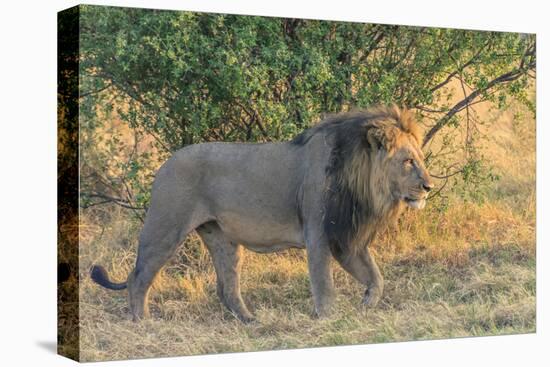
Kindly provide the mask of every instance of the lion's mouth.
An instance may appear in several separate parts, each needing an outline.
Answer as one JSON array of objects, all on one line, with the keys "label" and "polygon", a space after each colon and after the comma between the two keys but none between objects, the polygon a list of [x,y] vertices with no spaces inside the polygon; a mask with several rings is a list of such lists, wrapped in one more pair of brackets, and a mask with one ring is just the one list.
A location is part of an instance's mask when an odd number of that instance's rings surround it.
[{"label": "lion's mouth", "polygon": [[426,200],[423,198],[419,198],[415,199],[407,197],[405,197],[404,200],[407,205],[411,208],[415,209],[420,210],[424,208],[426,204]]}]

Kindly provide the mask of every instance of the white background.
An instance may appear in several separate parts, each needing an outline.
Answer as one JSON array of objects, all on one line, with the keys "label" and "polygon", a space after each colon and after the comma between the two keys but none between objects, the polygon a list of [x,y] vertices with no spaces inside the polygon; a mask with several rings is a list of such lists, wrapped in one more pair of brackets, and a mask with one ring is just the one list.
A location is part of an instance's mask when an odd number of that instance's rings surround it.
[{"label": "white background", "polygon": [[[53,0],[36,2],[14,0],[3,2],[0,12],[0,76],[0,287],[0,364],[4,366],[24,365],[35,366],[65,366],[75,363],[55,354],[56,326],[56,12],[79,3],[72,1]],[[206,366],[231,365],[248,366],[313,364],[341,366],[382,364],[387,367],[399,364],[430,366],[550,366],[548,279],[544,268],[548,266],[548,208],[548,155],[550,147],[542,141],[550,138],[548,124],[548,63],[549,11],[544,8],[545,1],[443,1],[395,0],[378,1],[356,0],[318,1],[312,2],[293,0],[247,1],[243,0],[153,1],[113,1],[91,1],[98,4],[265,15],[431,26],[436,26],[537,33],[538,66],[537,71],[537,280],[537,334],[401,343],[272,352],[246,353],[103,363],[98,365],[113,366]]]}]

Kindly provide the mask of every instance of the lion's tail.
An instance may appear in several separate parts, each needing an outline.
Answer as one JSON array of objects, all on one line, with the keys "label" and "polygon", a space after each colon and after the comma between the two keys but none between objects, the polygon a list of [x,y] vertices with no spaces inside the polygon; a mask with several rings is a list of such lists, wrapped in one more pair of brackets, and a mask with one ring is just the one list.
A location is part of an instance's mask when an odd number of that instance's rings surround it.
[{"label": "lion's tail", "polygon": [[91,279],[96,283],[106,288],[113,290],[122,290],[127,288],[127,282],[119,283],[114,283],[110,281],[107,271],[101,266],[97,265],[93,265],[90,271]]}]

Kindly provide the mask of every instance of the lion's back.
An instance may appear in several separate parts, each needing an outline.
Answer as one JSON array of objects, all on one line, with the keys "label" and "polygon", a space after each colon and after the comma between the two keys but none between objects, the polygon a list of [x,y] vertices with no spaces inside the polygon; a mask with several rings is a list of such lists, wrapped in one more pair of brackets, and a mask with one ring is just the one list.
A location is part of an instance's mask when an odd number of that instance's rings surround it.
[{"label": "lion's back", "polygon": [[284,182],[291,182],[299,171],[301,162],[299,155],[288,143],[266,143],[262,144],[213,142],[191,145],[177,151],[173,157],[175,169],[180,176],[193,177],[197,180],[201,178],[202,183],[215,189],[228,189],[227,184],[237,189],[235,185],[246,187],[253,184],[256,189],[267,188],[276,191],[276,187],[284,186]]},{"label": "lion's back", "polygon": [[275,223],[281,223],[296,216],[296,196],[301,178],[303,161],[297,149],[286,143],[249,144],[245,143],[204,143],[189,146],[177,151],[158,171],[153,188],[153,197],[161,197],[163,202],[183,202],[199,206],[213,217],[220,219],[225,217],[240,218],[241,223],[259,220],[271,220]]}]

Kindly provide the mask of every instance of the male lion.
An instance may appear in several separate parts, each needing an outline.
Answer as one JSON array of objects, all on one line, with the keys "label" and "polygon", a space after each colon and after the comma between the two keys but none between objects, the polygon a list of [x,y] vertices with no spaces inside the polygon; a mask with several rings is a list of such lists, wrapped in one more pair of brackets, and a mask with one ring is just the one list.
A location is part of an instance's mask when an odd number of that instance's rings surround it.
[{"label": "male lion", "polygon": [[376,305],[383,292],[383,279],[368,247],[377,233],[407,205],[415,209],[423,209],[427,195],[433,185],[423,163],[424,157],[419,147],[420,139],[417,125],[408,111],[393,106],[373,108],[366,111],[333,115],[288,142],[256,144],[222,143],[207,143],[188,146],[178,151],[159,169],[153,184],[151,202],[139,240],[138,254],[135,267],[125,283],[112,283],[103,267],[93,266],[91,275],[93,280],[106,288],[118,290],[128,287],[130,308],[135,321],[148,314],[147,299],[148,291],[155,276],[191,231],[196,230],[211,254],[217,277],[217,293],[223,304],[241,320],[247,322],[254,319],[241,298],[239,281],[242,247],[261,253],[280,251],[291,247],[306,248],[311,286],[316,312],[320,317],[329,311],[333,290],[330,260],[332,255],[345,270],[367,287],[363,301],[368,306]]}]

